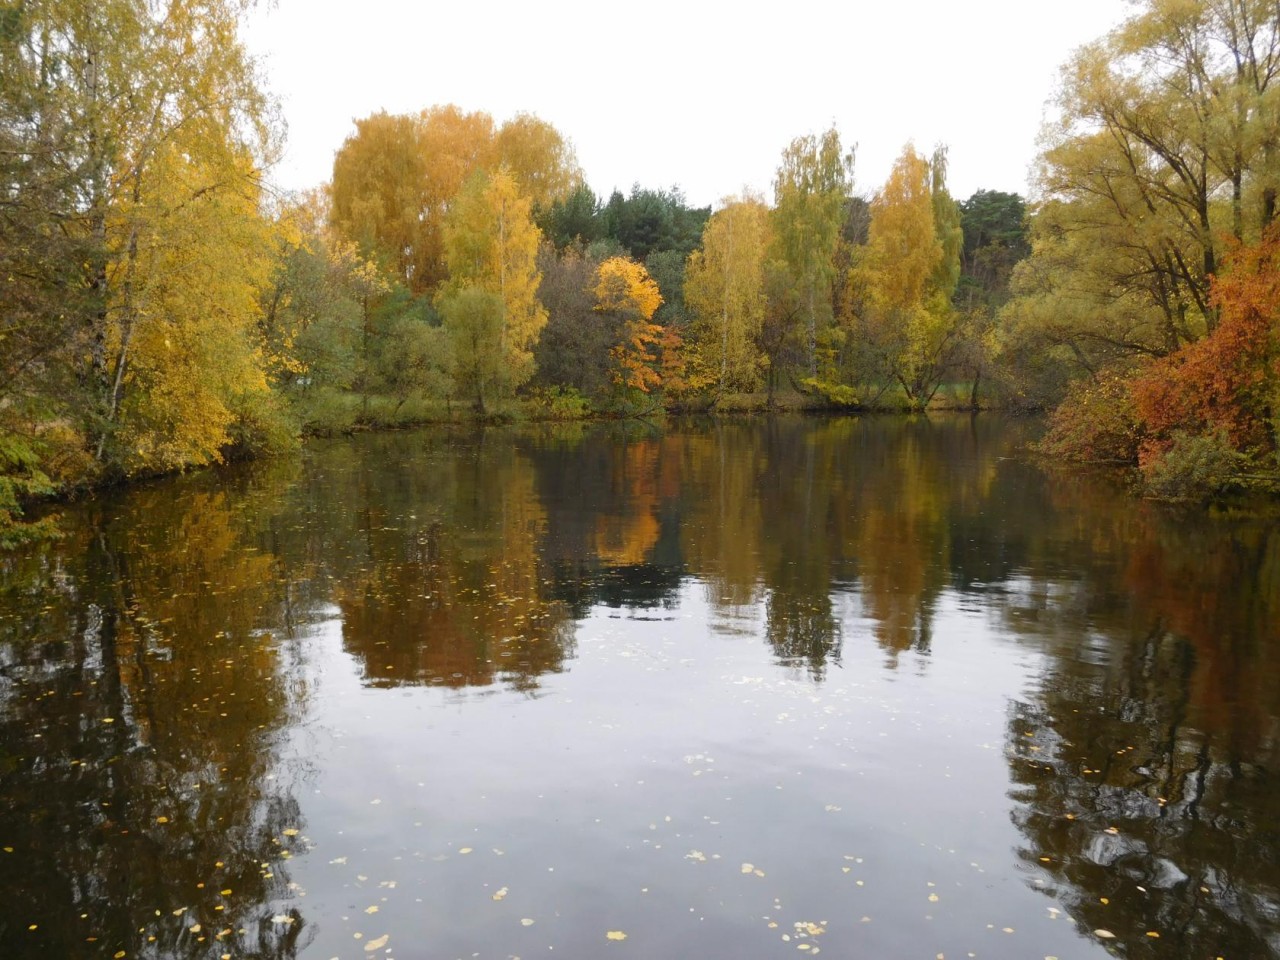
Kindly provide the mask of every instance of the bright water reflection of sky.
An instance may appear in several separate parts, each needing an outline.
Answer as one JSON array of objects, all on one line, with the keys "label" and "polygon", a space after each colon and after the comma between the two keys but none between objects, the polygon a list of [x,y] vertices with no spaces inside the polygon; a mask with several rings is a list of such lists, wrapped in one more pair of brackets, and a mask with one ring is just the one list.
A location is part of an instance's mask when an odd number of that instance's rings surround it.
[{"label": "bright water reflection of sky", "polygon": [[250,49],[264,58],[268,87],[280,98],[289,129],[288,151],[274,176],[285,189],[309,188],[329,179],[333,154],[359,118],[377,111],[411,112],[439,102],[491,113],[499,122],[521,111],[536,113],[572,139],[590,185],[601,194],[636,183],[652,187],[679,185],[693,204],[710,204],[746,185],[769,194],[779,155],[791,138],[837,125],[846,143],[857,143],[856,191],[873,194],[908,139],[925,151],[940,142],[950,145],[952,193],[963,199],[979,188],[1026,192],[1044,107],[1057,81],[1058,69],[1074,48],[1102,35],[1131,11],[1127,0],[1079,0],[1069,5],[1036,0],[918,0],[894,3],[799,0],[762,7],[657,0],[644,4],[601,4],[592,2],[412,4],[383,0],[339,4],[330,0],[278,0],[255,13],[244,31]]}]

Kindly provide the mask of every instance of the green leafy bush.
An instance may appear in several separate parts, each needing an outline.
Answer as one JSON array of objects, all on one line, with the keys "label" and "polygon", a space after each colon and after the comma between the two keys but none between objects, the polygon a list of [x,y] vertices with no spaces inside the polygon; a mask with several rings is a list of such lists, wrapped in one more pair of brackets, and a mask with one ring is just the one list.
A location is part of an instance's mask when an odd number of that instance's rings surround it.
[{"label": "green leafy bush", "polygon": [[1234,448],[1225,429],[1210,433],[1195,435],[1176,430],[1168,443],[1144,445],[1140,458],[1140,468],[1147,491],[1154,496],[1166,499],[1203,499],[1231,490],[1239,485],[1240,474],[1249,467],[1249,458]]}]

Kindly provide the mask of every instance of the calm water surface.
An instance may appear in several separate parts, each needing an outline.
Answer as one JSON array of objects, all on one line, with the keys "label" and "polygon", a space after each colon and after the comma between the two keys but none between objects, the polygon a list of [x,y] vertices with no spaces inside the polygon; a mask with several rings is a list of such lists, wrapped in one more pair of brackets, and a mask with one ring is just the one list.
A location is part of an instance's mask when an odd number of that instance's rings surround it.
[{"label": "calm water surface", "polygon": [[446,434],[409,433],[312,444],[300,459],[177,479],[66,509],[64,541],[0,559],[0,957],[773,958],[1264,958],[1280,956],[1280,535],[1274,523],[1180,515],[1079,478],[1047,475],[1017,458],[1029,426],[959,418],[788,421]]}]

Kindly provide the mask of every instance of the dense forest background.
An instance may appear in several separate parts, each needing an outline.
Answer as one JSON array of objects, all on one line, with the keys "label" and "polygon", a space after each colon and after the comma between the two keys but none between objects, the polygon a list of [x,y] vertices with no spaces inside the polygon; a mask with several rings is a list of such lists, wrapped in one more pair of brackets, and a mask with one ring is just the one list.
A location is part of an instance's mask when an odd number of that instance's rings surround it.
[{"label": "dense forest background", "polygon": [[531,114],[502,121],[447,105],[361,118],[335,157],[331,182],[303,196],[280,196],[266,179],[283,138],[276,108],[237,35],[249,4],[240,0],[21,0],[0,3],[0,540],[40,535],[42,526],[16,523],[23,502],[43,493],[288,448],[304,433],[460,418],[634,416],[669,409],[1016,407],[1053,410],[1043,449],[1056,456],[1134,464],[1152,493],[1179,496],[1265,482],[1276,473],[1280,238],[1274,225],[1280,176],[1280,12],[1263,0],[1143,0],[1126,23],[1070,59],[1043,135],[1033,200],[986,189],[958,202],[947,189],[947,149],[905,146],[885,183],[867,192],[854,184],[854,152],[836,129],[795,138],[781,153],[771,196],[730,195],[712,208],[692,208],[675,186],[597,197],[586,184],[567,136]]}]

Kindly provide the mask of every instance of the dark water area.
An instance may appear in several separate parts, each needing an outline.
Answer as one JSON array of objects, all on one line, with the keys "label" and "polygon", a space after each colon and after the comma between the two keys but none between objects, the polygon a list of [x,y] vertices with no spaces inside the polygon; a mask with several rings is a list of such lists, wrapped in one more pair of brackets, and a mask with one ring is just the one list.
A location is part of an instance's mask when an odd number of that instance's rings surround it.
[{"label": "dark water area", "polygon": [[0,557],[0,958],[759,958],[806,956],[905,958],[1263,958],[1280,956],[1280,527],[1264,519],[1214,518],[1136,500],[1094,478],[1047,473],[1019,454],[1034,426],[988,417],[751,421],[393,434],[314,443],[299,458],[177,478],[64,509],[64,540]]}]

